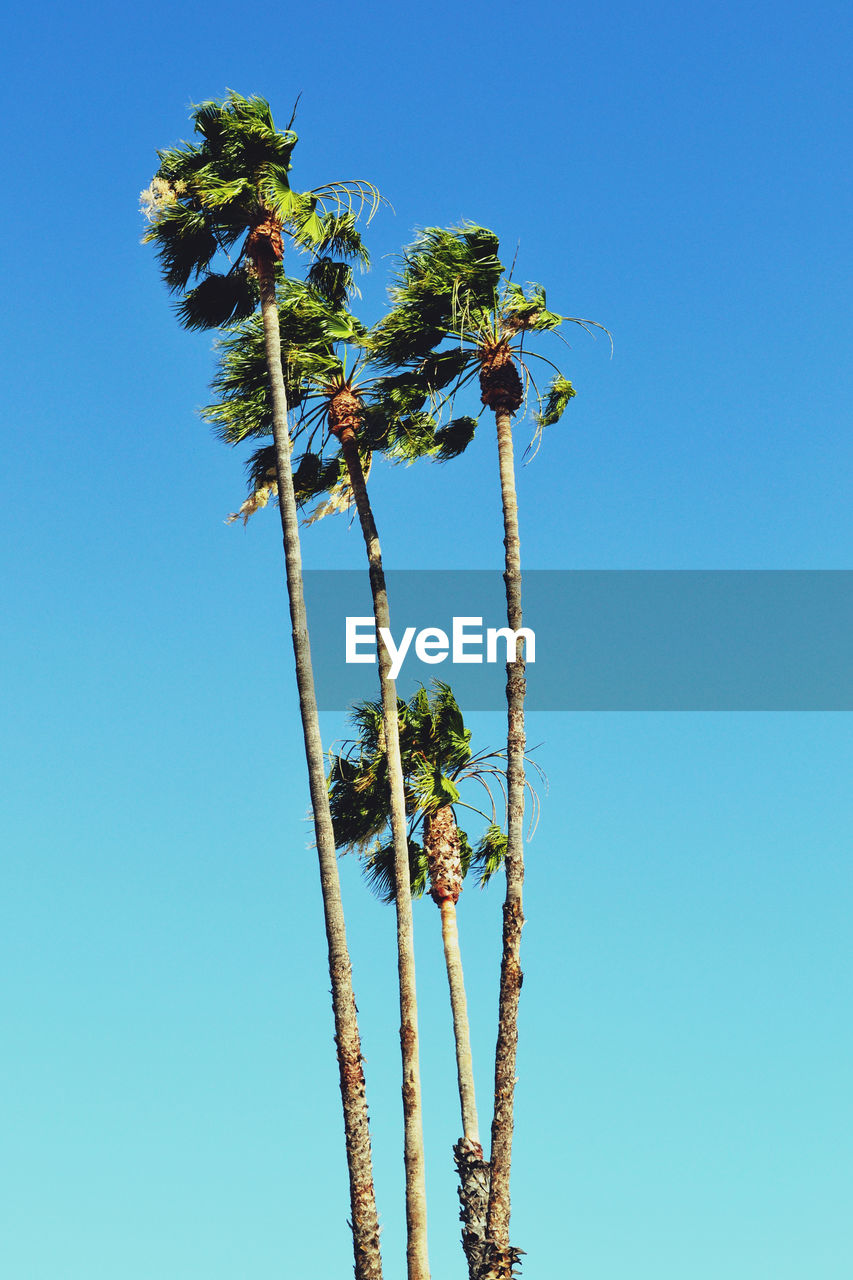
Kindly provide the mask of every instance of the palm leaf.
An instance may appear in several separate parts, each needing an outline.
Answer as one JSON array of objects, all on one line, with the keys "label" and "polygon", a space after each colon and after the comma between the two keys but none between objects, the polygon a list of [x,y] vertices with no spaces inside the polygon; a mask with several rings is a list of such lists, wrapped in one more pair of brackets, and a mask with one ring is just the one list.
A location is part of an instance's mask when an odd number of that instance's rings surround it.
[{"label": "palm leaf", "polygon": [[258,292],[256,284],[245,270],[235,270],[226,275],[211,272],[206,276],[178,302],[176,309],[182,324],[190,330],[220,328],[236,320],[245,319],[252,315],[257,305]]},{"label": "palm leaf", "polygon": [[556,375],[550,384],[539,412],[536,416],[536,422],[540,429],[554,425],[558,422],[570,401],[576,394],[571,382],[561,375]]},{"label": "palm leaf", "polygon": [[437,430],[434,436],[435,443],[438,447],[437,457],[441,461],[449,461],[461,455],[472,441],[478,424],[476,419],[464,416],[453,420]]}]

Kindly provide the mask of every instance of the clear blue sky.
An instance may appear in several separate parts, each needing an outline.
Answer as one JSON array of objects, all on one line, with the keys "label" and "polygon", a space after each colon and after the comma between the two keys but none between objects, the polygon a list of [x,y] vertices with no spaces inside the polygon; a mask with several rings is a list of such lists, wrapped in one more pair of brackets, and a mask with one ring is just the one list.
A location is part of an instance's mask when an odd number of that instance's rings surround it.
[{"label": "clear blue sky", "polygon": [[[0,513],[4,526],[2,912],[2,1269],[11,1280],[330,1280],[351,1275],[344,1162],[317,876],[309,836],[275,515],[259,516],[246,531],[222,523],[243,497],[241,461],[210,438],[196,416],[212,371],[209,335],[186,336],[173,320],[136,207],[160,147],[188,134],[187,105],[231,88],[268,97],[282,125],[301,90],[294,178],[304,186],[351,174],[373,179],[394,205],[373,223],[374,274],[363,282],[365,317],[379,316],[389,259],[419,225],[477,219],[519,246],[518,276],[545,281],[553,306],[609,325],[616,353],[578,333],[566,361],[579,395],[519,482],[525,562],[533,568],[851,568],[849,59],[849,14],[842,4],[459,4],[232,8],[221,4],[61,5],[17,7],[4,21],[4,409],[8,441]],[[529,858],[513,1236],[527,1251],[526,1280],[850,1280],[851,1234],[851,718],[843,715],[542,715],[530,726],[552,786]],[[375,500],[390,566],[485,567],[500,563],[500,517],[491,437],[452,468],[376,469]],[[368,1071],[387,1280],[403,1280],[402,1184],[392,920],[345,861],[342,871]],[[436,909],[417,908],[434,1277],[463,1276],[449,1148],[459,1133]],[[495,890],[465,895],[460,910],[484,1110],[495,1021],[499,895]],[[359,533],[340,518],[305,532],[307,564],[359,567]],[[500,716],[473,718],[480,743],[500,740]],[[343,718],[326,716],[326,741],[342,734]]]}]

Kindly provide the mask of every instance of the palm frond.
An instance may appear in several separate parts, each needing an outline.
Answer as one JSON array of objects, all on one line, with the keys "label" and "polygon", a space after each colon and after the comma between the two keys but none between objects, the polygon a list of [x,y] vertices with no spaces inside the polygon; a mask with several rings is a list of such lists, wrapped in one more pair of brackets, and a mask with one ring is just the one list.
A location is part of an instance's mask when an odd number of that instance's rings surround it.
[{"label": "palm frond", "polygon": [[490,306],[504,268],[497,256],[498,240],[494,233],[472,224],[453,229],[427,228],[404,253],[400,271],[390,291],[392,309],[371,332],[371,350],[384,366],[404,364],[426,358],[448,333],[459,331],[461,314],[473,306]]},{"label": "palm frond", "polygon": [[354,275],[349,263],[336,260],[328,256],[321,255],[314,258],[308,271],[306,279],[310,287],[333,306],[345,306],[350,296],[357,296],[358,292],[354,284]]},{"label": "palm frond", "polygon": [[317,252],[324,255],[356,264],[365,271],[370,265],[369,253],[357,228],[355,215],[351,212],[341,213],[328,212],[321,217],[321,234],[316,246]]},{"label": "palm frond", "polygon": [[449,461],[461,455],[473,440],[478,423],[474,418],[464,416],[452,420],[434,433],[434,443],[438,446],[437,457],[439,461]]},{"label": "palm frond", "polygon": [[560,374],[554,377],[549,386],[545,397],[535,419],[539,430],[554,425],[558,422],[571,400],[576,394],[571,382]]},{"label": "palm frond", "polygon": [[[392,842],[382,844],[377,844],[370,853],[364,856],[362,865],[368,885],[380,900],[389,904],[394,902],[396,894],[395,850]],[[428,884],[428,868],[426,855],[421,845],[409,838],[408,844],[411,893],[412,898],[422,898]]]},{"label": "palm frond", "polygon": [[477,872],[480,885],[484,887],[503,864],[506,856],[507,836],[500,826],[493,823],[487,829],[475,848],[471,861],[471,865]]},{"label": "palm frond", "polygon": [[148,191],[143,193],[143,200],[150,194],[152,198],[145,215],[149,217],[150,225],[143,238],[144,243],[155,243],[165,282],[171,291],[184,290],[192,278],[205,272],[220,248],[210,221],[203,210],[180,201],[170,186],[171,199],[161,194],[158,201],[158,180],[156,175]]},{"label": "palm frond", "polygon": [[224,275],[211,272],[181,298],[175,306],[183,327],[192,330],[220,328],[233,322],[246,319],[254,313],[258,298],[257,284],[245,270],[236,270]]}]

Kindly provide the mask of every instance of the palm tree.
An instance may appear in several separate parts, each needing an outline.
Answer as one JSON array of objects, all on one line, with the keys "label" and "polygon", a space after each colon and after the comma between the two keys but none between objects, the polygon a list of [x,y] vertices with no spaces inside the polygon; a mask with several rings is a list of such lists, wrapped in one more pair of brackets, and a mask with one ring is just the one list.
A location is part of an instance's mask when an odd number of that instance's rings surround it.
[{"label": "palm tree", "polygon": [[[178,312],[186,327],[211,328],[252,313],[260,302],[272,414],[275,457],[298,692],[320,870],[346,1139],[356,1277],[360,1280],[381,1280],[381,1260],[361,1048],[325,775],[304,602],[296,500],[292,481],[286,393],[281,366],[276,285],[281,278],[284,236],[313,252],[321,272],[323,258],[340,251],[357,256],[360,242],[354,227],[353,206],[376,198],[372,188],[358,180],[303,193],[292,190],[288,176],[297,135],[291,130],[277,131],[267,102],[230,92],[224,100],[207,102],[195,108],[191,117],[201,140],[158,152],[160,164],[143,201],[151,223],[145,239],[156,244],[166,284],[180,296]],[[227,269],[214,269],[227,258]]]},{"label": "palm tree", "polygon": [[[554,374],[544,396],[538,393],[537,434],[558,420],[576,392],[555,364],[541,353],[524,351],[527,334],[554,331],[567,321],[588,328],[596,323],[548,311],[544,288],[534,284],[526,290],[505,276],[498,258],[498,238],[486,229],[470,225],[454,229],[428,228],[404,254],[401,272],[391,293],[393,309],[373,330],[370,340],[374,355],[389,366],[407,365],[416,379],[425,379],[437,404],[450,404],[460,389],[477,377],[481,402],[495,415],[504,533],[507,622],[516,633],[522,626],[520,542],[511,421],[525,401],[524,379],[537,390],[527,362],[531,356],[548,364]],[[519,999],[521,987],[520,946],[523,923],[525,748],[524,705],[526,683],[523,638],[517,637],[514,661],[507,663],[507,819],[506,874],[497,1044],[495,1059],[495,1101],[491,1137],[489,1206],[483,1280],[510,1280],[519,1254],[509,1243],[511,1161]],[[460,453],[473,438],[477,421],[467,417],[453,423],[455,451]]]},{"label": "palm tree", "polygon": [[[462,1240],[472,1280],[479,1276],[485,1240],[488,1174],[479,1135],[470,1036],[456,909],[465,876],[472,866],[479,868],[481,883],[485,883],[503,862],[507,838],[497,822],[491,786],[497,784],[503,793],[503,751],[472,752],[471,738],[449,685],[435,681],[431,695],[422,687],[408,703],[399,703],[400,740],[408,824],[411,893],[419,897],[426,889],[440,909],[444,955],[451,1002],[463,1136],[453,1149],[460,1180]],[[392,844],[388,844],[387,753],[379,704],[361,703],[352,714],[359,735],[332,758],[329,779],[332,812],[339,847],[365,852],[365,870],[373,888],[388,902],[395,896],[396,875]],[[480,816],[487,825],[476,850],[457,823],[456,810],[462,807]],[[459,787],[474,779],[487,791],[490,814],[462,800]]]},{"label": "palm tree", "polygon": [[[414,949],[403,773],[400,754],[396,687],[390,675],[391,660],[378,629],[390,627],[390,613],[380,543],[365,477],[373,452],[380,450],[399,459],[435,450],[435,424],[428,414],[406,411],[407,396],[395,385],[393,399],[382,395],[382,381],[372,377],[362,354],[351,359],[352,348],[359,351],[366,329],[345,307],[340,291],[322,282],[288,282],[279,292],[279,361],[290,390],[290,403],[301,411],[293,434],[307,438],[306,448],[296,464],[293,479],[297,499],[303,502],[330,490],[330,497],[314,514],[324,514],[355,503],[365,544],[376,624],[383,730],[387,751],[386,783],[395,871],[402,1060],[408,1280],[426,1280],[428,1269],[425,1178]],[[250,437],[267,436],[272,429],[273,405],[261,378],[261,333],[254,318],[233,326],[222,345],[219,371],[213,386],[222,398],[203,412],[222,438],[233,446]],[[267,501],[278,486],[273,444],[258,449],[249,460],[250,496],[241,509],[244,520]],[[334,441],[338,452],[324,458],[323,449]]]}]

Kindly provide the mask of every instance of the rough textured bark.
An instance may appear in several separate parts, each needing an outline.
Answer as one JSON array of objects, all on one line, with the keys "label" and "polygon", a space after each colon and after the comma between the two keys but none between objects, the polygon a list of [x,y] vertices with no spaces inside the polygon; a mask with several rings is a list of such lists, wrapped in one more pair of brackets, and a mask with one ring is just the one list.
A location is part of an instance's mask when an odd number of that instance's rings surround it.
[{"label": "rough textured bark", "polygon": [[424,822],[424,846],[431,897],[439,907],[446,901],[457,903],[462,890],[462,871],[460,842],[454,814],[450,805],[443,805],[433,813],[427,813]]},{"label": "rough textured bark", "polygon": [[431,896],[440,909],[443,945],[453,1019],[459,1095],[464,1138],[479,1146],[479,1137],[468,1013],[455,907],[462,889],[462,873],[459,836],[452,808],[446,805],[426,817],[424,825],[424,847],[426,855]]},{"label": "rough textured bark", "polygon": [[[403,1072],[404,1155],[406,1186],[407,1250],[408,1280],[429,1280],[423,1126],[420,1081],[412,904],[403,772],[400,756],[398,711],[396,688],[390,677],[391,659],[377,632],[379,627],[390,628],[390,616],[379,540],[369,500],[353,422],[346,417],[330,415],[332,428],[339,439],[366,546],[377,634],[378,663],[390,791],[390,815],[395,854],[395,886],[401,1026],[400,1031]],[[349,414],[356,412],[350,401],[339,407]]]},{"label": "rough textured bark", "polygon": [[489,1164],[484,1160],[481,1144],[463,1137],[454,1147],[454,1157],[459,1179],[460,1218],[462,1222],[462,1246],[468,1262],[469,1280],[479,1280],[484,1260],[489,1184]]},{"label": "rough textured bark", "polygon": [[281,367],[280,333],[272,264],[260,254],[258,264],[267,363],[271,390],[277,478],[298,693],[314,821],[328,949],[337,1052],[344,1117],[356,1272],[356,1280],[381,1280],[382,1270],[361,1048],[345,930],[334,835],[331,823],[304,601],[298,519],[291,469],[291,445],[287,423],[287,403]]},{"label": "rough textured bark", "polygon": [[[495,1104],[491,1135],[489,1203],[488,1207],[486,1267],[481,1280],[509,1280],[519,1252],[509,1246],[510,1198],[510,1171],[512,1150],[514,1093],[517,1051],[519,998],[523,977],[520,965],[520,941],[524,922],[522,896],[524,874],[523,843],[525,726],[524,721],[525,672],[522,641],[518,640],[515,661],[507,664],[506,690],[508,713],[507,763],[508,829],[506,860],[506,895],[504,904],[498,1028],[495,1067]],[[493,404],[496,421],[504,527],[506,600],[508,625],[515,631],[522,626],[520,546],[511,425],[513,400],[507,395]]]},{"label": "rough textured bark", "polygon": [[445,805],[425,817],[424,842],[431,896],[440,909],[444,952],[452,1013],[463,1136],[453,1149],[460,1182],[458,1192],[461,1204],[460,1217],[463,1223],[462,1244],[469,1266],[469,1280],[477,1280],[485,1237],[488,1190],[488,1164],[484,1161],[479,1136],[469,1022],[457,922],[456,908],[463,882],[459,833],[451,806]]}]

